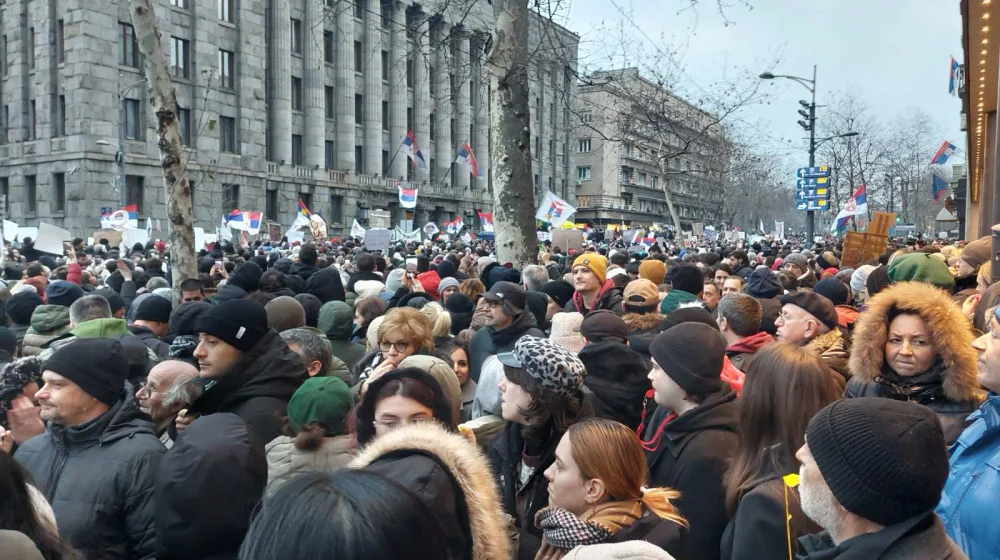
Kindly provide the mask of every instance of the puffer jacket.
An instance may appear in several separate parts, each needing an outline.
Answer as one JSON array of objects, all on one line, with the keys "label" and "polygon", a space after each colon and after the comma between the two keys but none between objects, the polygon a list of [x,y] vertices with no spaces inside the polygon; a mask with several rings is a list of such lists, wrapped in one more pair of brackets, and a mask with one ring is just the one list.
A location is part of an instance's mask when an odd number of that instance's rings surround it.
[{"label": "puffer jacket", "polygon": [[973,422],[961,435],[951,449],[950,471],[941,499],[936,511],[942,520],[949,537],[971,558],[1000,560],[1000,532],[996,531],[995,515],[997,499],[997,490],[1000,486],[1000,396],[993,393],[969,419]]},{"label": "puffer jacket", "polygon": [[510,325],[500,329],[490,326],[482,328],[473,336],[469,346],[469,377],[478,383],[481,368],[487,357],[502,352],[512,352],[515,342],[524,336],[533,336],[545,338],[544,333],[536,327],[536,320],[534,315],[525,308],[513,321]]},{"label": "puffer jacket", "polygon": [[610,279],[605,281],[589,309],[583,306],[581,297],[577,297],[577,293],[568,301],[564,307],[564,311],[569,312],[578,312],[584,315],[596,310],[610,310],[619,315],[622,315],[624,311],[622,306],[623,300],[623,293],[621,289],[615,286],[614,282]]},{"label": "puffer jacket", "polygon": [[303,451],[295,447],[295,438],[284,436],[277,437],[266,445],[267,471],[267,493],[271,494],[291,475],[303,472],[330,472],[347,466],[354,456],[356,444],[352,435],[325,437],[320,448],[313,451]]},{"label": "puffer jacket", "polygon": [[155,553],[154,508],[153,491],[157,472],[164,450],[151,424],[140,411],[134,396],[135,388],[126,383],[122,398],[103,415],[83,425],[68,428],[50,424],[45,433],[29,440],[19,447],[14,457],[30,474],[35,484],[52,506],[61,537],[87,557],[104,560],[127,559],[152,559]]},{"label": "puffer jacket", "polygon": [[281,417],[286,415],[288,402],[294,393],[307,377],[307,372],[298,355],[291,351],[275,330],[271,329],[250,352],[245,353],[239,362],[226,374],[220,378],[209,381],[202,378],[195,378],[205,389],[203,393],[189,408],[189,413],[205,415],[221,412],[231,412],[243,419],[251,427],[251,434],[263,445],[281,435],[282,422]]},{"label": "puffer jacket", "polygon": [[24,337],[21,356],[32,356],[40,354],[44,345],[54,339],[70,331],[69,308],[64,306],[54,305],[40,305],[34,311],[31,318],[31,324]]},{"label": "puffer jacket", "polygon": [[[857,322],[854,333],[854,343],[849,363],[852,378],[845,392],[845,397],[871,396],[909,400],[928,406],[938,414],[944,428],[946,441],[953,444],[967,425],[966,417],[978,408],[985,398],[977,378],[978,371],[976,350],[972,347],[973,337],[971,325],[947,293],[927,284],[915,282],[906,282],[892,286],[868,300],[866,309]],[[885,354],[890,313],[911,312],[922,318],[931,334],[938,356],[936,367],[940,372],[940,385],[937,391],[923,391],[907,397],[907,389],[889,381],[883,374],[886,369]]]}]

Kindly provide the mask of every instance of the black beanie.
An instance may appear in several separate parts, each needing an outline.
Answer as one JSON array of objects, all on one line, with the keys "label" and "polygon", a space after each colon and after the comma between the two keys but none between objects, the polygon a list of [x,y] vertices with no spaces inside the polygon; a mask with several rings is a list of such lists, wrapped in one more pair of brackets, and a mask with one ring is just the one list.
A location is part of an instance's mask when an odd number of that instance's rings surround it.
[{"label": "black beanie", "polygon": [[237,286],[249,293],[259,289],[259,283],[263,272],[259,266],[254,262],[250,261],[239,265],[230,275],[229,283]]},{"label": "black beanie", "polygon": [[949,472],[949,456],[940,421],[930,408],[905,401],[874,397],[845,399],[832,403],[817,413],[808,425],[806,436],[809,449],[826,483],[839,503],[850,512],[881,525],[889,526],[933,510],[938,503]]},{"label": "black beanie", "polygon": [[722,388],[723,384],[720,377],[724,364],[725,344],[719,331],[706,324],[689,322],[677,325],[659,334],[650,345],[650,354],[660,368],[679,386],[686,392],[693,395],[705,395],[713,393]]},{"label": "black beanie", "polygon": [[660,324],[660,330],[665,331],[681,323],[701,323],[709,326],[719,332],[719,327],[715,318],[701,306],[690,306],[679,308],[669,314]]},{"label": "black beanie", "polygon": [[195,322],[195,333],[204,333],[219,339],[245,353],[250,351],[269,332],[267,312],[262,304],[248,298],[228,301],[213,307],[197,318]]},{"label": "black beanie", "polygon": [[169,322],[172,310],[172,304],[170,300],[166,298],[158,296],[152,296],[144,299],[139,306],[135,316],[135,320],[142,320],[165,323]]},{"label": "black beanie", "polygon": [[171,336],[191,335],[195,335],[195,323],[198,317],[212,309],[212,305],[203,301],[184,302],[171,313],[168,325],[168,331]]},{"label": "black beanie", "polygon": [[774,272],[765,267],[760,267],[753,271],[747,280],[746,293],[756,298],[772,299],[784,293],[782,284]]},{"label": "black beanie", "polygon": [[571,300],[575,290],[573,286],[564,280],[559,279],[550,281],[545,284],[541,287],[540,291],[550,297],[562,308]]},{"label": "black beanie", "polygon": [[673,289],[677,289],[693,295],[697,295],[703,293],[705,279],[704,275],[700,269],[693,265],[680,265],[672,270],[668,276],[669,281]]},{"label": "black beanie", "polygon": [[891,285],[888,274],[889,267],[886,264],[871,271],[866,281],[866,285],[869,297],[874,296]]},{"label": "black beanie", "polygon": [[835,305],[844,305],[848,303],[851,297],[850,288],[843,282],[836,278],[827,278],[817,282],[813,288],[813,292],[827,298]]},{"label": "black beanie", "polygon": [[417,272],[421,273],[429,271],[430,267],[430,262],[427,256],[422,255],[418,255],[416,261],[417,259]]},{"label": "black beanie", "polygon": [[110,406],[115,404],[124,394],[124,384],[129,371],[129,362],[119,341],[115,339],[79,339],[55,350],[42,366],[43,371],[51,371],[77,384],[85,393]]},{"label": "black beanie", "polygon": [[36,293],[29,291],[23,291],[11,296],[6,303],[6,314],[13,320],[14,324],[24,326],[30,324],[31,315],[37,307],[44,304],[42,298]]}]

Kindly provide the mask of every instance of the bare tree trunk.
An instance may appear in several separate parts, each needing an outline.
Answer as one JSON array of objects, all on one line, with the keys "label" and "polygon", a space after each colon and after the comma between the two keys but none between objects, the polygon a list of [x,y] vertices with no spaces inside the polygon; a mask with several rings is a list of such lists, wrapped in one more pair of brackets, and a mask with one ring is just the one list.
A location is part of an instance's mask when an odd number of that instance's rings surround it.
[{"label": "bare tree trunk", "polygon": [[176,96],[163,50],[159,28],[151,0],[129,0],[130,10],[140,52],[143,58],[147,92],[157,120],[157,137],[167,199],[167,213],[170,265],[175,302],[179,300],[181,281],[198,276],[195,258],[192,201],[187,175],[187,161],[182,145],[177,117],[178,109]]},{"label": "bare tree trunk", "polygon": [[[674,226],[676,235],[681,235],[681,221],[673,203],[670,191],[670,184],[666,159],[660,158],[658,162],[658,166],[662,179],[664,197]],[[663,154],[665,147],[662,137],[658,144],[658,153]]]},{"label": "bare tree trunk", "polygon": [[490,98],[492,129],[495,136],[491,157],[494,186],[494,217],[497,257],[502,262],[508,261],[520,268],[537,262],[538,246],[535,224],[535,201],[530,152],[530,122],[528,82],[528,25],[529,17],[527,0],[495,0],[494,5],[496,20],[490,51],[487,55],[492,94]]}]

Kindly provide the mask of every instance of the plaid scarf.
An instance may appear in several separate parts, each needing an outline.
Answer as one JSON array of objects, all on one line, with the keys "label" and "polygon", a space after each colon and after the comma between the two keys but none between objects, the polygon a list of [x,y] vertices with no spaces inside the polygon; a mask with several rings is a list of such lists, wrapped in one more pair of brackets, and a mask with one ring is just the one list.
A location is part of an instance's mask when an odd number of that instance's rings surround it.
[{"label": "plaid scarf", "polygon": [[570,550],[578,546],[597,544],[604,542],[621,529],[629,526],[642,517],[643,509],[641,502],[635,501],[611,502],[595,507],[581,518],[562,508],[551,506],[540,510],[535,517],[535,524],[542,531],[545,545],[556,548]]}]

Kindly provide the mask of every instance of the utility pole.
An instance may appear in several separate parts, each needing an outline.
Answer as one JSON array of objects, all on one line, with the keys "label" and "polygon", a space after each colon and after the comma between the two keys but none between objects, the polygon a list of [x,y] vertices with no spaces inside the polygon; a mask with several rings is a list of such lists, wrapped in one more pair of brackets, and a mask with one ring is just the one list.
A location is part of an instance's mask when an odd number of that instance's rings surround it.
[{"label": "utility pole", "polygon": [[[808,129],[810,133],[809,144],[809,167],[815,167],[815,153],[817,148],[816,139],[816,89],[817,65],[814,65],[811,92],[811,102],[808,109]],[[807,247],[811,247],[814,238],[815,230],[815,210],[807,210]]]}]

